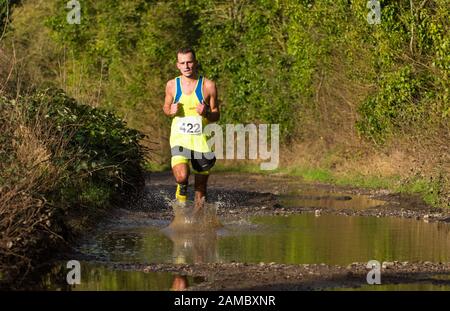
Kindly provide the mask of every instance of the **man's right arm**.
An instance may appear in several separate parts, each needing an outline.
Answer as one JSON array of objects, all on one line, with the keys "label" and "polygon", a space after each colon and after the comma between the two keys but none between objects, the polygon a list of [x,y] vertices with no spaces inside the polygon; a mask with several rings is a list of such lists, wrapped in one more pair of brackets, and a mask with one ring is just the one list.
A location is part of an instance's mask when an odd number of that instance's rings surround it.
[{"label": "man's right arm", "polygon": [[172,104],[174,99],[173,95],[174,85],[175,80],[171,80],[167,82],[166,87],[165,96],[165,100],[163,108],[164,113],[168,116],[174,116],[176,113],[177,112],[173,113]]}]

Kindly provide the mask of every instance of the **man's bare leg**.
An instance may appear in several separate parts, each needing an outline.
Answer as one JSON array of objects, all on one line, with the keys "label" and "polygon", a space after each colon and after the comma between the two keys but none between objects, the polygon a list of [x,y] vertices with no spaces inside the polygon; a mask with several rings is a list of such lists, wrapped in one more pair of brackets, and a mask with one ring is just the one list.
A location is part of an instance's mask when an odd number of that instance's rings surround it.
[{"label": "man's bare leg", "polygon": [[[172,168],[173,174],[176,180],[177,184],[177,192],[176,196],[178,201],[182,203],[186,202],[187,196],[187,188],[189,176],[189,167],[187,164],[183,163],[179,163]],[[180,198],[179,195],[179,191],[180,191],[179,187],[184,187],[184,189],[186,193],[183,193],[184,197],[185,198]]]},{"label": "man's bare leg", "polygon": [[180,184],[189,182],[188,181],[189,175],[189,168],[187,164],[183,163],[179,163],[172,168],[173,174],[176,180],[176,182]]},{"label": "man's bare leg", "polygon": [[196,212],[200,211],[203,207],[202,203],[203,199],[206,200],[207,188],[207,183],[209,176],[210,175],[207,175],[195,174],[195,204],[194,211]]}]

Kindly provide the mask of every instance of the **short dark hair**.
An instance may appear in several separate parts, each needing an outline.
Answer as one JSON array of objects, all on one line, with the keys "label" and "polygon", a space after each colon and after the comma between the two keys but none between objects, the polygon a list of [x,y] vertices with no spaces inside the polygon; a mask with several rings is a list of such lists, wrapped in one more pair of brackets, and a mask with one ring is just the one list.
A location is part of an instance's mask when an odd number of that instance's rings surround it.
[{"label": "short dark hair", "polygon": [[178,59],[178,54],[185,54],[192,53],[194,60],[196,60],[196,56],[194,50],[190,47],[185,47],[178,49],[176,55]]}]

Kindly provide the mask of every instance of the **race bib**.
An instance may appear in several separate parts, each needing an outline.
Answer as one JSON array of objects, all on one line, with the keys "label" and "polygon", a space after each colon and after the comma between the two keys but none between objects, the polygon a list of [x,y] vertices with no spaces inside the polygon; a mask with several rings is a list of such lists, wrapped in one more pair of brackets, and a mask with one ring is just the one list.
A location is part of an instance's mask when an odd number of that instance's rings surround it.
[{"label": "race bib", "polygon": [[200,116],[190,116],[186,117],[179,117],[177,125],[178,131],[180,134],[197,135],[201,134],[202,132],[202,117]]}]

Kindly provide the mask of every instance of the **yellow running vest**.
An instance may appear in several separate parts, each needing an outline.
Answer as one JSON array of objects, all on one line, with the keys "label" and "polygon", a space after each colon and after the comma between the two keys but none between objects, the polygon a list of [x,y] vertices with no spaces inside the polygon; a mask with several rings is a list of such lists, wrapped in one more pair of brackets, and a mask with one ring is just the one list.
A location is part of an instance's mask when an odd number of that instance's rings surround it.
[{"label": "yellow running vest", "polygon": [[176,78],[176,92],[173,103],[179,105],[178,112],[172,121],[170,139],[170,147],[173,148],[179,146],[198,152],[211,152],[211,150],[207,143],[208,138],[203,132],[204,126],[208,124],[208,120],[197,113],[196,109],[197,105],[201,103],[204,97],[202,89],[203,83],[203,77],[200,75],[194,90],[191,94],[186,94],[182,91],[181,84],[181,78],[180,76]]}]

